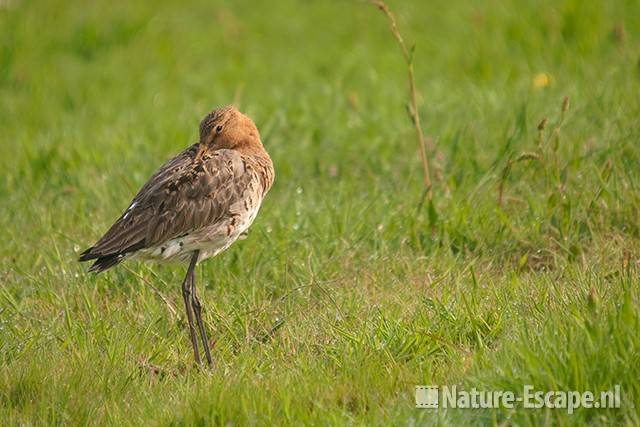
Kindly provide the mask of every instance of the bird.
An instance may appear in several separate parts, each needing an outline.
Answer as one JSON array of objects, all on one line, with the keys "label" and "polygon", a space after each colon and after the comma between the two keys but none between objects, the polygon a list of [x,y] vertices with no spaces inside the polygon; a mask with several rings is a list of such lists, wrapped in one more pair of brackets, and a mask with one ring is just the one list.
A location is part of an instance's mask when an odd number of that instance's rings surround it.
[{"label": "bird", "polygon": [[258,129],[252,120],[232,105],[215,109],[204,117],[199,126],[199,141],[184,150],[161,166],[141,188],[119,218],[97,242],[79,255],[79,262],[94,261],[87,271],[100,273],[127,259],[187,264],[187,271],[181,286],[195,362],[202,365],[196,333],[200,335],[208,365],[213,364],[205,328],[202,319],[202,308],[195,282],[195,268],[201,261],[215,256],[225,250],[238,239],[246,235],[275,179],[273,162],[262,143]]}]

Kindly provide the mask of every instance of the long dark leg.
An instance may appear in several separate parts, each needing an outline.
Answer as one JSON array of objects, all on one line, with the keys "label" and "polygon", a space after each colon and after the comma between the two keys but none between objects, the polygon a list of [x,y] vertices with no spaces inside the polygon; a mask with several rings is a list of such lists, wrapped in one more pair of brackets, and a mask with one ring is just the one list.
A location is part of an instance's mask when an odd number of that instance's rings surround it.
[{"label": "long dark leg", "polygon": [[[210,351],[209,344],[205,328],[203,322],[201,312],[202,314],[202,306],[198,297],[198,295],[195,280],[195,274],[192,274],[191,279],[191,300],[192,306],[198,326],[203,345],[204,351],[207,361],[210,367],[212,364],[212,359]],[[196,250],[196,258],[198,253]]]},{"label": "long dark leg", "polygon": [[182,290],[189,327],[190,337],[194,352],[194,356],[197,364],[201,364],[200,354],[199,353],[196,334],[196,330],[193,323],[193,316],[192,309],[190,304],[191,300],[191,285],[193,278],[195,266],[198,256],[197,250],[192,257],[184,280],[182,286]]}]

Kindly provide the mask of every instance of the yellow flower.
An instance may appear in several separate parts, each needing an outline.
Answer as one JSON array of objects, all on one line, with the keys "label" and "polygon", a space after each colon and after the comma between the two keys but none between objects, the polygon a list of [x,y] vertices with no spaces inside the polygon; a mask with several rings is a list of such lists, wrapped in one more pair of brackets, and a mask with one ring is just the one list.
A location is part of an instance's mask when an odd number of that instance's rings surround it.
[{"label": "yellow flower", "polygon": [[551,82],[552,79],[550,75],[546,73],[538,73],[533,77],[532,84],[535,89],[539,89],[548,86]]}]

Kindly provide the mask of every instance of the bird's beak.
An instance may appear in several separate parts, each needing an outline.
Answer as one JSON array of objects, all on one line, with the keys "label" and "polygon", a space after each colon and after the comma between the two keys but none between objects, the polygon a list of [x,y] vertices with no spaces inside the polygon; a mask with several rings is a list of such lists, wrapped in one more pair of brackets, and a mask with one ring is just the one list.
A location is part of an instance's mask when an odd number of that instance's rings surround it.
[{"label": "bird's beak", "polygon": [[200,142],[199,145],[198,150],[196,154],[195,159],[196,161],[200,160],[200,159],[205,152],[206,150],[206,143]]}]

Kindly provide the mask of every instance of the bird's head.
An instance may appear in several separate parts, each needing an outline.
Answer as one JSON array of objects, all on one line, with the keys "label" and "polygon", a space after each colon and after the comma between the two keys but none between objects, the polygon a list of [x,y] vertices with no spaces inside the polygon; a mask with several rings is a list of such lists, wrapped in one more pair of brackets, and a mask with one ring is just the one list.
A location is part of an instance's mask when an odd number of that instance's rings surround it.
[{"label": "bird's head", "polygon": [[200,153],[207,151],[213,151],[221,149],[228,149],[237,150],[249,154],[263,149],[258,130],[256,126],[248,116],[242,113],[232,106],[227,106],[215,110],[208,114],[200,123]]}]

